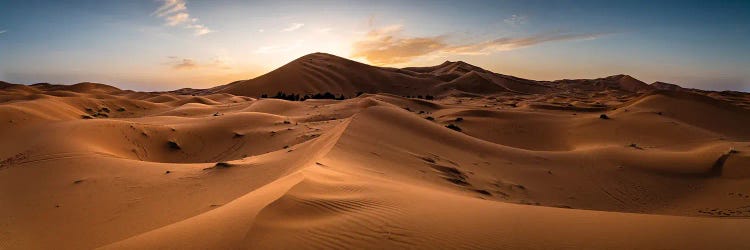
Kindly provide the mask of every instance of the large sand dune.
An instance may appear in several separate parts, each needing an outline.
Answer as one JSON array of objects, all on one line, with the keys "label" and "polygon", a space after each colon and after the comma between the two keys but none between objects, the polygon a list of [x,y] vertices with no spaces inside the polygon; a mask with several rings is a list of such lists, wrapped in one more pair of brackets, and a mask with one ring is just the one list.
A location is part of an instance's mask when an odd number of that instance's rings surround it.
[{"label": "large sand dune", "polygon": [[[750,143],[750,113],[747,93],[690,90],[659,83],[650,85],[624,75],[588,80],[534,81],[497,74],[462,62],[448,62],[432,67],[394,69],[373,67],[322,54],[313,53],[264,76],[211,89],[153,93],[127,91],[101,84],[85,83],[68,86],[48,84],[19,85],[0,82],[0,215],[0,249],[181,249],[422,248],[721,249],[750,249]],[[280,91],[291,93],[337,93],[352,99],[291,101],[255,97]],[[403,95],[436,95],[435,100],[407,98]]]}]

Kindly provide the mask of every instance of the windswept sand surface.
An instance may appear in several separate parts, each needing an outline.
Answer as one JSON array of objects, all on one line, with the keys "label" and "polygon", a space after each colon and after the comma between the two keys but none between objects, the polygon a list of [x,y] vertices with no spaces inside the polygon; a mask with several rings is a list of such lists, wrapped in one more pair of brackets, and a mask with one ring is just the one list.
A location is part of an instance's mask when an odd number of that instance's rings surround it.
[{"label": "windswept sand surface", "polygon": [[[750,113],[746,109],[700,95],[671,92],[656,92],[629,96],[599,112],[572,106],[555,106],[555,102],[580,104],[618,98],[608,94],[591,97],[512,95],[485,97],[446,97],[431,101],[381,94],[367,94],[347,100],[309,100],[302,102],[252,98],[221,94],[197,96],[121,91],[110,86],[86,83],[71,86],[7,85],[0,92],[0,243],[1,249],[105,249],[336,248],[661,248],[750,249],[750,135]],[[444,127],[454,123],[462,132]],[[611,119],[599,119],[603,112]]]}]

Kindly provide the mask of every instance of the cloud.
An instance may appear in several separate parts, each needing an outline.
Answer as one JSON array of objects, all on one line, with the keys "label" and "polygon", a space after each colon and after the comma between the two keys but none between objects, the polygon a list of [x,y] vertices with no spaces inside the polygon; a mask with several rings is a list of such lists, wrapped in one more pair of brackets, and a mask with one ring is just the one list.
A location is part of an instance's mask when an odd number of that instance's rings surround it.
[{"label": "cloud", "polygon": [[223,59],[217,58],[212,60],[207,64],[209,68],[210,67],[227,70],[231,69],[231,68]]},{"label": "cloud", "polygon": [[162,18],[167,26],[180,26],[184,28],[193,30],[193,35],[200,36],[213,32],[212,30],[199,22],[199,19],[195,18],[191,18],[185,0],[160,0],[164,3],[156,10],[151,14]]},{"label": "cloud", "polygon": [[187,26],[186,27],[194,30],[194,35],[199,36],[207,34],[213,31],[203,25],[199,24],[190,24]]},{"label": "cloud", "polygon": [[182,11],[187,11],[187,9],[186,4],[184,0],[163,0],[164,3],[157,10],[152,13],[152,15],[156,15],[160,17],[166,16],[170,14]]},{"label": "cloud", "polygon": [[514,14],[509,17],[503,20],[506,24],[514,26],[517,26],[521,25],[526,24],[528,19],[527,18],[525,15],[518,15]]},{"label": "cloud", "polygon": [[608,34],[606,33],[562,33],[552,32],[523,37],[506,37],[478,43],[453,46],[445,50],[445,52],[455,54],[489,54],[495,52],[512,50],[536,45],[544,43],[559,41],[576,40],[592,40]]},{"label": "cloud", "polygon": [[393,64],[407,62],[413,58],[425,55],[445,49],[448,45],[443,41],[443,37],[401,37],[402,26],[396,25],[372,30],[365,35],[365,38],[354,43],[352,47],[353,51],[352,56],[357,57],[364,58],[368,61],[375,64]]},{"label": "cloud", "polygon": [[288,26],[288,27],[283,29],[282,32],[289,32],[297,30],[301,28],[306,24],[302,23],[293,23]]},{"label": "cloud", "polygon": [[556,32],[544,33],[523,37],[504,37],[491,40],[464,44],[451,44],[446,41],[447,36],[419,37],[409,37],[402,35],[403,28],[399,24],[369,31],[363,38],[355,42],[352,47],[352,57],[363,58],[372,63],[380,65],[404,63],[418,57],[439,53],[468,55],[489,54],[496,52],[512,50],[550,42],[570,40],[586,40],[595,39],[607,34],[604,33],[599,34],[577,33],[562,33]]},{"label": "cloud", "polygon": [[175,69],[182,70],[193,69],[199,66],[191,59],[184,58],[173,63],[172,67]]},{"label": "cloud", "polygon": [[195,60],[188,58],[181,58],[173,56],[168,56],[169,61],[170,62],[166,63],[176,70],[187,70],[206,69],[210,68],[217,69],[232,69],[224,60],[220,58],[216,58],[209,61],[205,63],[200,63]]},{"label": "cloud", "polygon": [[177,13],[177,14],[170,16],[166,17],[167,25],[170,26],[175,26],[179,24],[185,23],[185,22],[189,21],[190,16],[186,13]]},{"label": "cloud", "polygon": [[8,31],[6,30],[0,30],[0,34],[6,33]]}]

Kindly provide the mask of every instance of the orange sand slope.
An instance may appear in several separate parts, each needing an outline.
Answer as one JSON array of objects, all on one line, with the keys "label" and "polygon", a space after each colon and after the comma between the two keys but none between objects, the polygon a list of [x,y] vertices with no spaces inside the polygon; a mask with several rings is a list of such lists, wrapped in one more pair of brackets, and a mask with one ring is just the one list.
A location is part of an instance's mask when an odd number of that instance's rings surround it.
[{"label": "orange sand slope", "polygon": [[[367,94],[344,100],[308,100],[299,102],[222,94],[188,95],[124,91],[103,84],[85,83],[69,86],[0,84],[0,215],[0,249],[107,249],[344,248],[575,248],[610,249],[615,248],[750,249],[750,151],[750,111],[745,108],[746,94],[673,90],[642,89],[626,75],[607,80],[568,80],[566,90],[475,95],[475,84],[455,84],[457,78],[469,83],[497,82],[488,72],[462,71],[463,64],[442,66],[400,69],[452,79],[436,81],[434,86],[451,86],[434,101],[384,94]],[[603,84],[620,81],[625,89],[597,88]]]}]

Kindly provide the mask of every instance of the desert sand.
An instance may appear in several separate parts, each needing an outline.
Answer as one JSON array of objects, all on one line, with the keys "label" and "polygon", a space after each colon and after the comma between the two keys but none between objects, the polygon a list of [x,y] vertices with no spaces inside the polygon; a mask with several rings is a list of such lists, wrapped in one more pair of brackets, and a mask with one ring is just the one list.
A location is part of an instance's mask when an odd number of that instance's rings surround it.
[{"label": "desert sand", "polygon": [[[556,81],[535,81],[494,73],[464,62],[447,62],[433,67],[385,68],[372,66],[321,53],[304,56],[266,75],[208,89],[184,89],[168,92],[135,92],[93,82],[72,85],[0,83],[0,238],[0,249],[290,249],[327,248],[350,249],[437,248],[496,249],[750,249],[750,94],[696,90],[662,82],[647,84],[627,75]],[[297,101],[266,98],[279,92],[304,95],[327,92],[348,97],[344,100],[316,99]]]}]

